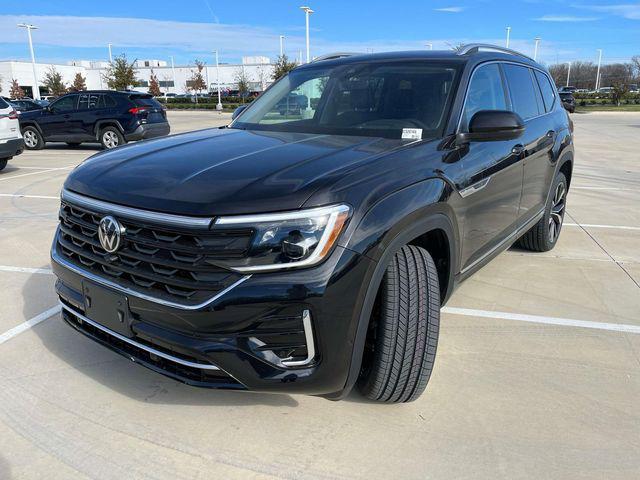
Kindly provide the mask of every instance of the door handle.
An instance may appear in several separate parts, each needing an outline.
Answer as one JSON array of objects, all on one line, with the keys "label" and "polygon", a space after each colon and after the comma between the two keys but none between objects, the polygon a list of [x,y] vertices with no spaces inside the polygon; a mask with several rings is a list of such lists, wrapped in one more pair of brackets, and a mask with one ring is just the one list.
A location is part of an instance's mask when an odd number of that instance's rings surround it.
[{"label": "door handle", "polygon": [[512,154],[518,155],[522,155],[525,151],[525,147],[521,144],[517,144],[511,149]]},{"label": "door handle", "polygon": [[67,114],[66,114],[62,117],[66,119],[71,118],[71,115]]}]

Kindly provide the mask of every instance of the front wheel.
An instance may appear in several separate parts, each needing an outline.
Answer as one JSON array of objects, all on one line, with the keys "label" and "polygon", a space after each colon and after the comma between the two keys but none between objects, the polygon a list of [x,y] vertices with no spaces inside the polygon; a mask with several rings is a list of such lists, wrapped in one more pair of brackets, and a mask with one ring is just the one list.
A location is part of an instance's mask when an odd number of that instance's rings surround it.
[{"label": "front wheel", "polygon": [[565,175],[560,171],[554,180],[551,189],[551,195],[547,203],[543,217],[526,233],[518,240],[517,245],[527,250],[539,252],[545,252],[553,249],[559,237],[563,223],[564,216],[566,208],[566,197],[568,189]]},{"label": "front wheel", "polygon": [[433,259],[425,249],[409,245],[403,247],[395,254],[384,275],[372,316],[358,387],[362,394],[375,401],[394,403],[414,401],[423,393],[429,380],[434,364],[438,339],[440,311],[440,295],[438,274]]},{"label": "front wheel", "polygon": [[107,127],[102,129],[100,133],[100,139],[102,146],[106,149],[110,149],[115,148],[126,143],[124,137],[118,129],[114,127]]},{"label": "front wheel", "polygon": [[8,160],[8,159],[4,158],[6,159],[0,159],[0,171],[1,171],[7,166]]}]

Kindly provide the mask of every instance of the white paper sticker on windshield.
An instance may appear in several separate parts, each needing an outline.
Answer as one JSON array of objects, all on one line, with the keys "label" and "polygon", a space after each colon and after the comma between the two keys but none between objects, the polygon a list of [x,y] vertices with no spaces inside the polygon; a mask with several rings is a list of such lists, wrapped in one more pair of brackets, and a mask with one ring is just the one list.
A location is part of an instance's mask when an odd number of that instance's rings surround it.
[{"label": "white paper sticker on windshield", "polygon": [[406,139],[417,140],[421,139],[422,135],[422,129],[414,128],[403,128],[402,133],[402,139]]}]

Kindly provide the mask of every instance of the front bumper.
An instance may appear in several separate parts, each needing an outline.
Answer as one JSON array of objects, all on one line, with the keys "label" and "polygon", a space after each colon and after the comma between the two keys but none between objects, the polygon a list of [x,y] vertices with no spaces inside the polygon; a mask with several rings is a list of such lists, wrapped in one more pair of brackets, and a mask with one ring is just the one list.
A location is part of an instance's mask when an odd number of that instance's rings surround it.
[{"label": "front bumper", "polygon": [[0,143],[0,159],[9,158],[21,154],[24,150],[25,147],[23,137],[10,139]]},{"label": "front bumper", "polygon": [[159,137],[169,135],[170,131],[170,126],[168,122],[159,122],[157,123],[148,123],[139,125],[133,132],[125,135],[125,139],[128,141],[134,141]]},{"label": "front bumper", "polygon": [[[324,263],[312,269],[254,275],[201,309],[189,310],[171,307],[105,286],[100,287],[125,296],[131,319],[131,335],[121,335],[85,315],[87,304],[84,286],[88,280],[85,276],[62,265],[64,259],[56,252],[56,239],[52,251],[52,266],[57,278],[56,289],[63,305],[63,319],[77,330],[122,355],[158,372],[191,385],[214,388],[248,389],[253,391],[317,394],[335,394],[343,390],[347,381],[359,315],[358,305],[362,296],[364,279],[372,261],[349,250],[338,247]],[[303,329],[310,361],[288,364],[276,355],[266,339],[283,318],[304,317],[306,311],[308,315],[310,331]]]}]

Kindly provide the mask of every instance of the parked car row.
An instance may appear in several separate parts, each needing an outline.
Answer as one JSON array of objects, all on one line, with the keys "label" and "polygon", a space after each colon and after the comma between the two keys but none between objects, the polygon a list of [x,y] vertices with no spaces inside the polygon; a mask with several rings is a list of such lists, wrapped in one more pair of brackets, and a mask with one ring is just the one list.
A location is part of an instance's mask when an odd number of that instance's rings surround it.
[{"label": "parked car row", "polygon": [[106,91],[102,90],[77,92],[64,95],[45,107],[37,109],[23,110],[18,118],[26,149],[42,149],[47,141],[64,142],[71,146],[77,146],[83,143],[101,143],[104,148],[114,148],[129,141],[146,139],[169,134],[170,130],[165,111],[161,104],[150,95],[136,92],[122,91]]}]

